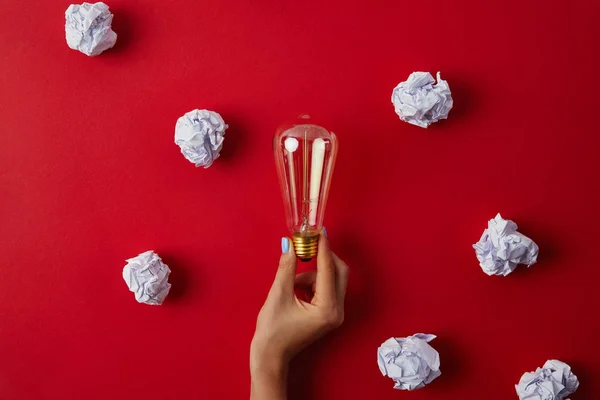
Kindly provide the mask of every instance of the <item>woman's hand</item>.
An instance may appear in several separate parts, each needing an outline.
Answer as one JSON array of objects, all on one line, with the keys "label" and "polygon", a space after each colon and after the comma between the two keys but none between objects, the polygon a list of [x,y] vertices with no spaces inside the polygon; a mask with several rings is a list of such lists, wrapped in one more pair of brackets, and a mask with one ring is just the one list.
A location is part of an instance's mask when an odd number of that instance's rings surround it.
[{"label": "woman's hand", "polygon": [[[343,322],[344,314],[344,300],[348,276],[348,266],[331,251],[326,236],[321,232],[318,245],[317,270],[296,275],[297,259],[290,239],[282,238],[282,253],[276,276],[267,298],[258,316],[256,329],[250,351],[250,363],[252,379],[252,399],[285,399],[285,383],[288,363],[300,350]],[[303,289],[308,291],[308,301],[300,300],[295,294],[295,289]]]}]

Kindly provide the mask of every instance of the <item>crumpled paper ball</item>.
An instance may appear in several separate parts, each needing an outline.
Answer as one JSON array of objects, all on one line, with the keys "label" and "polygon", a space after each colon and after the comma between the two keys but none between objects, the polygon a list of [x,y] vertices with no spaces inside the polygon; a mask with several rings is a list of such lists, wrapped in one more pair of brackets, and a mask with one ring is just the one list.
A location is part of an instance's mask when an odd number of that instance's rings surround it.
[{"label": "crumpled paper ball", "polygon": [[395,109],[401,120],[421,127],[426,128],[431,124],[443,119],[447,119],[449,112],[453,105],[453,101],[449,87],[446,81],[441,79],[439,71],[437,74],[437,85],[432,75],[428,72],[413,72],[405,82],[401,82],[393,91],[391,99]]},{"label": "crumpled paper ball", "polygon": [[440,361],[438,352],[432,347],[428,343],[436,337],[435,335],[419,333],[405,338],[391,338],[385,341],[378,349],[378,365],[382,374],[391,378],[395,383],[394,388],[402,390],[412,390],[421,388],[441,375],[440,366]]},{"label": "crumpled paper ball", "polygon": [[529,266],[536,263],[539,249],[536,243],[521,233],[517,232],[518,226],[513,221],[503,219],[499,213],[497,216],[488,222],[488,227],[483,233],[479,241],[473,245],[482,270],[489,276],[496,275],[500,275],[505,276],[514,271],[518,264],[526,264]]},{"label": "crumpled paper ball", "polygon": [[179,118],[176,124],[175,131],[175,142],[181,149],[182,153],[186,159],[195,164],[196,167],[202,166],[207,169],[218,157],[223,145],[225,132],[228,127],[222,118],[217,112],[206,110],[200,110],[196,109]]},{"label": "crumpled paper ball", "polygon": [[108,6],[102,2],[92,4],[85,2],[81,5],[73,4],[69,6],[65,13],[66,22],[65,27],[67,44],[72,49],[77,50],[89,56],[95,56],[114,46],[117,39],[117,35],[111,28],[113,16],[110,12]]},{"label": "crumpled paper ball", "polygon": [[562,400],[577,390],[579,383],[577,377],[573,374],[569,365],[558,360],[548,360],[542,368],[537,368],[535,372],[524,373],[519,382],[515,387],[520,400]]},{"label": "crumpled paper ball", "polygon": [[130,291],[134,292],[136,300],[141,303],[152,305],[161,305],[169,291],[172,285],[168,282],[168,278],[171,271],[167,265],[163,263],[161,258],[151,250],[143,253],[133,258],[127,260],[127,264],[123,270],[123,277]]}]

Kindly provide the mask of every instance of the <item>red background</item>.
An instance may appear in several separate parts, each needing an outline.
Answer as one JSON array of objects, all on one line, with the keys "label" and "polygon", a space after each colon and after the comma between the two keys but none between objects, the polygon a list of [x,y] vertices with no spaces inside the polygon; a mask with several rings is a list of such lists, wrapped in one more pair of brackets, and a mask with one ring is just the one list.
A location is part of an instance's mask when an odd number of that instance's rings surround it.
[{"label": "red background", "polygon": [[[248,351],[256,316],[275,273],[285,222],[271,149],[271,138],[280,123],[306,111],[339,136],[340,150],[326,217],[332,246],[351,266],[345,325],[300,355],[292,367],[290,387],[293,399],[511,399],[520,376],[554,357],[571,364],[582,383],[572,400],[600,398],[600,350],[594,341],[600,335],[597,248],[600,229],[595,217],[600,199],[598,180],[597,76],[600,3],[595,0],[577,1],[349,2],[233,1],[221,2],[110,0],[118,41],[115,48],[93,59],[67,48],[64,37],[64,1],[29,2],[2,0],[0,18],[0,397],[4,399],[229,399],[249,397]],[[417,333],[437,333],[443,375],[426,389],[407,394],[392,389],[393,382],[379,374],[375,350],[386,338]],[[488,277],[480,270],[472,246],[496,212],[519,223],[520,230],[540,244],[539,264],[506,277]],[[390,102],[391,89],[415,70],[437,72],[449,82],[456,104],[448,119],[425,130],[399,121]],[[222,157],[209,169],[197,169],[183,158],[173,140],[176,118],[197,107],[218,111],[229,125]],[[125,260],[153,248],[172,269],[173,290],[161,308],[137,304],[120,276]]]}]

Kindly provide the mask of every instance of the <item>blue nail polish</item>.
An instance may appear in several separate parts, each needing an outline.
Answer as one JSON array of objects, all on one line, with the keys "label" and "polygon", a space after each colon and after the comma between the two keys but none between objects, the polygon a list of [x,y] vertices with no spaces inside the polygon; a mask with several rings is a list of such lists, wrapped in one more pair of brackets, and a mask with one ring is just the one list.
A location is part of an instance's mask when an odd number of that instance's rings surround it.
[{"label": "blue nail polish", "polygon": [[289,239],[285,237],[283,237],[281,241],[282,254],[283,253],[287,253],[289,250],[290,245],[289,244]]},{"label": "blue nail polish", "polygon": [[327,238],[328,238],[328,234],[326,229],[324,226],[322,229],[324,234],[326,237]]}]

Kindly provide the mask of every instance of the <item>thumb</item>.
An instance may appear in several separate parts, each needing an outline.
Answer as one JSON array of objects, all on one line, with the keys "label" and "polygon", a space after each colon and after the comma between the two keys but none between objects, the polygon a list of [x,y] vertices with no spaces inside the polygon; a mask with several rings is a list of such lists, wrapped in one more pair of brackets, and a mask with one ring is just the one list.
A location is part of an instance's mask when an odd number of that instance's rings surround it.
[{"label": "thumb", "polygon": [[274,282],[271,291],[272,295],[279,296],[294,296],[294,292],[295,278],[297,266],[297,258],[295,254],[292,242],[289,238],[285,237],[282,240],[282,252]]}]

